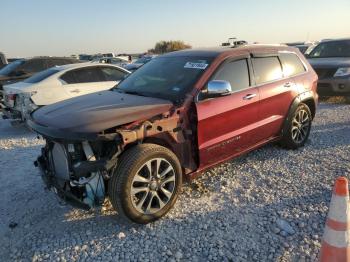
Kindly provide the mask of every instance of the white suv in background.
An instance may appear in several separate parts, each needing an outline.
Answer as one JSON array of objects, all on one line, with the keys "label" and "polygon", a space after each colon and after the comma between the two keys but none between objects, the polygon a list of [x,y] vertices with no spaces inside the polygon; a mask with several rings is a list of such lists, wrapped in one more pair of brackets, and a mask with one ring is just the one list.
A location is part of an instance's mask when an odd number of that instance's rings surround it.
[{"label": "white suv in background", "polygon": [[4,118],[20,120],[25,120],[27,115],[39,107],[51,104],[74,97],[100,91],[107,90],[113,87],[126,77],[130,72],[118,66],[107,64],[79,63],[81,64],[72,64],[54,67],[38,73],[23,81],[4,86],[4,101],[6,108],[3,108]]}]

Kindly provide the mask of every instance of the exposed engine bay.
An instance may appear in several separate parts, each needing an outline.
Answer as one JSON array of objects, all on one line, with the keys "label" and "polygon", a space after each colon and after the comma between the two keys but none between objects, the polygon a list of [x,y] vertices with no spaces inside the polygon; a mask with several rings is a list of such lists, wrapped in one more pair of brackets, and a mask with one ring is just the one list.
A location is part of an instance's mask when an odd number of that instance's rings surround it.
[{"label": "exposed engine bay", "polygon": [[[42,154],[35,163],[40,166],[43,173],[42,175],[48,189],[53,190],[59,197],[73,205],[85,209],[89,209],[96,206],[100,206],[104,201],[106,194],[106,182],[109,178],[109,171],[115,164],[117,158],[112,156],[108,159],[98,156],[97,158],[91,146],[95,146],[95,151],[99,150],[102,142],[96,144],[86,141],[75,143],[64,144],[47,140],[47,144],[42,150]],[[116,147],[111,148],[116,149]]]}]

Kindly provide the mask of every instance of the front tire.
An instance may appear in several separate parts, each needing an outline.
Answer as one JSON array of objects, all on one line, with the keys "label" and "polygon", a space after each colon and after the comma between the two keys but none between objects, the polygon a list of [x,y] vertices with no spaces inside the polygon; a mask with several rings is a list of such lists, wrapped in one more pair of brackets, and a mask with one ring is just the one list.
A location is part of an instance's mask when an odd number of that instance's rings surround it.
[{"label": "front tire", "polygon": [[282,133],[282,138],[280,144],[284,147],[288,149],[296,149],[300,147],[305,146],[304,145],[308,138],[310,133],[312,120],[312,116],[311,112],[309,108],[306,104],[301,103],[290,115],[286,121],[283,128]]},{"label": "front tire", "polygon": [[153,144],[141,144],[135,146],[128,150],[121,156],[116,169],[109,182],[109,194],[112,205],[117,210],[119,214],[137,223],[146,224],[154,221],[165,215],[175,203],[182,186],[182,171],[181,166],[175,154],[165,147]]}]

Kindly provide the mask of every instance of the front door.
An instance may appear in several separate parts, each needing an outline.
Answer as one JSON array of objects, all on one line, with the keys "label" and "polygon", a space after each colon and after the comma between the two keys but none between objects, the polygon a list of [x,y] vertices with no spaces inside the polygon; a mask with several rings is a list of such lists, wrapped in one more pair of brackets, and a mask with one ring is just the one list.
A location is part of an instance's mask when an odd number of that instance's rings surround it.
[{"label": "front door", "polygon": [[216,72],[211,80],[224,80],[230,82],[232,89],[232,93],[226,96],[206,99],[200,95],[196,105],[198,122],[197,130],[200,161],[200,167],[216,163],[239,153],[254,144],[255,128],[255,124],[258,118],[259,94],[257,88],[251,86],[248,59],[245,58],[237,60],[225,61]]}]

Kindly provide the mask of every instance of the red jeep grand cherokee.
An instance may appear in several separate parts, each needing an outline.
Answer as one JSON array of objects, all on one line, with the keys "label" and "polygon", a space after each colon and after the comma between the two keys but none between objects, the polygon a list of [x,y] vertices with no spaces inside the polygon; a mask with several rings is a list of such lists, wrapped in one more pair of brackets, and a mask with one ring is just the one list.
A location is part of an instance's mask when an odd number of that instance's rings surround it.
[{"label": "red jeep grand cherokee", "polygon": [[180,191],[183,178],[192,178],[209,167],[257,148],[269,142],[278,140],[286,148],[295,149],[303,145],[308,138],[317,103],[317,75],[297,49],[284,46],[247,45],[234,48],[228,47],[203,50],[187,50],[171,53],[155,58],[128,77],[112,90],[83,96],[44,107],[34,112],[27,124],[46,139],[46,145],[35,164],[41,167],[43,178],[47,185],[65,200],[82,208],[88,208],[102,204],[107,195],[120,214],[138,223],[147,223],[162,217],[173,206]]}]

